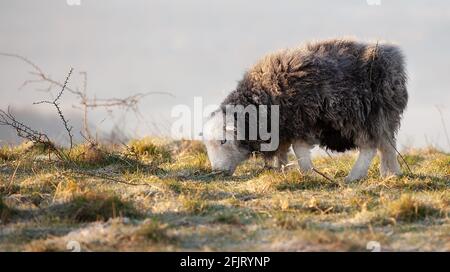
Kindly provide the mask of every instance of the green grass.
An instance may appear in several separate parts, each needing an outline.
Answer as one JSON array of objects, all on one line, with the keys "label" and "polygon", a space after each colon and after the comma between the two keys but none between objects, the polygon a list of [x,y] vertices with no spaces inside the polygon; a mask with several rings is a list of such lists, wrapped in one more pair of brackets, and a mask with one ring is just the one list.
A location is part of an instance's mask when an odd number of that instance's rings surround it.
[{"label": "green grass", "polygon": [[80,241],[82,250],[97,251],[173,251],[248,250],[313,251],[366,251],[368,241],[378,241],[384,250],[434,250],[449,251],[450,214],[450,155],[434,149],[411,150],[403,155],[414,173],[403,167],[404,175],[399,177],[379,178],[379,158],[375,160],[366,179],[348,184],[343,181],[355,159],[355,153],[314,158],[315,167],[331,179],[315,174],[302,175],[295,168],[280,172],[262,169],[262,158],[251,158],[239,167],[232,177],[213,175],[204,146],[196,141],[166,141],[158,139],[146,138],[129,142],[126,146],[93,146],[89,144],[78,145],[70,152],[66,151],[72,162],[61,162],[42,148],[28,144],[0,148],[0,229],[0,251],[66,251],[68,241]]}]

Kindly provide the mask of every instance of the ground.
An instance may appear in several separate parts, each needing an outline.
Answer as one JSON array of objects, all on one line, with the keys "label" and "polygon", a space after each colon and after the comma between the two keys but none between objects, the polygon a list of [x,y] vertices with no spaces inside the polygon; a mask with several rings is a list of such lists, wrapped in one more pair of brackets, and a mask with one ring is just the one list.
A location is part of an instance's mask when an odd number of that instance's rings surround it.
[{"label": "ground", "polygon": [[264,170],[262,158],[253,157],[238,168],[233,177],[213,175],[202,143],[185,141],[165,141],[154,139],[142,139],[123,146],[97,146],[86,144],[77,146],[70,152],[66,150],[68,160],[61,161],[37,145],[28,144],[0,149],[0,251],[266,251],[450,251],[450,155],[431,148],[402,152],[412,172],[402,162],[404,175],[399,177],[380,178],[378,170],[379,162],[377,158],[370,170],[368,179],[346,184],[343,180],[355,159],[355,153],[337,154],[314,158],[315,165],[329,180],[317,174],[302,175],[295,168],[282,171]]}]

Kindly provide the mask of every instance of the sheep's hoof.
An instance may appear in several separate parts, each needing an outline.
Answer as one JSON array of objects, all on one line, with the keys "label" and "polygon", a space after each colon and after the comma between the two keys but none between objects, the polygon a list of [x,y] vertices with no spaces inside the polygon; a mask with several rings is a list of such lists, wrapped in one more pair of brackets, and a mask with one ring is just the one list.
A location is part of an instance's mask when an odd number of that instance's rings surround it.
[{"label": "sheep's hoof", "polygon": [[381,171],[380,176],[383,178],[385,178],[398,177],[402,175],[402,173],[399,169],[398,171]]}]

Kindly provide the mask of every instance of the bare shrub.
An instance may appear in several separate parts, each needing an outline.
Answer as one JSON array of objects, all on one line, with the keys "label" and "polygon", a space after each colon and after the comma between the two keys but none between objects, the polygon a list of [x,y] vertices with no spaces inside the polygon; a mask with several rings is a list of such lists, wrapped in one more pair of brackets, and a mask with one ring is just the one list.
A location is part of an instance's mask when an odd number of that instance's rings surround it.
[{"label": "bare shrub", "polygon": [[0,56],[16,58],[26,64],[33,70],[29,73],[34,77],[24,81],[19,88],[19,90],[29,85],[41,84],[44,83],[48,84],[46,88],[38,90],[50,93],[52,92],[54,88],[63,88],[76,97],[79,103],[73,106],[74,108],[81,109],[83,113],[83,135],[90,139],[96,138],[90,129],[89,124],[89,114],[92,109],[102,109],[111,114],[114,110],[119,109],[123,110],[125,112],[133,112],[137,118],[142,119],[139,109],[139,105],[142,99],[150,95],[167,95],[173,97],[175,96],[168,92],[153,92],[137,93],[126,97],[120,98],[113,97],[111,98],[97,98],[96,96],[92,97],[88,95],[88,79],[87,72],[82,71],[78,74],[83,78],[81,86],[71,87],[65,86],[67,82],[61,82],[52,78],[48,73],[44,72],[41,67],[27,58],[18,54],[4,53],[0,52]]}]

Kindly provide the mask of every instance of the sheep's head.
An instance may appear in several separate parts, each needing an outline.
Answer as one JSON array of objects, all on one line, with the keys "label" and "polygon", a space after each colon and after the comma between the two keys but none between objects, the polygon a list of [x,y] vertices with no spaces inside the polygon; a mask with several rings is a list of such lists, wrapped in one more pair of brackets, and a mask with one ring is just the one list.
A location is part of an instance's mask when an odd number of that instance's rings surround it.
[{"label": "sheep's head", "polygon": [[213,170],[223,172],[230,175],[234,172],[237,166],[249,156],[250,152],[239,145],[237,140],[234,140],[235,131],[234,130],[234,124],[224,125],[224,115],[222,111],[217,111],[212,114],[203,127],[203,135],[204,143],[206,147],[209,159]]}]

